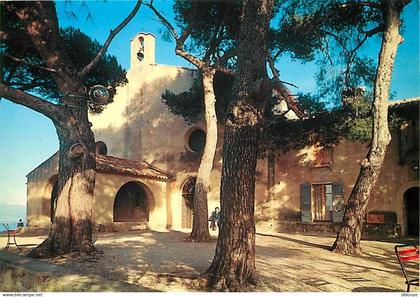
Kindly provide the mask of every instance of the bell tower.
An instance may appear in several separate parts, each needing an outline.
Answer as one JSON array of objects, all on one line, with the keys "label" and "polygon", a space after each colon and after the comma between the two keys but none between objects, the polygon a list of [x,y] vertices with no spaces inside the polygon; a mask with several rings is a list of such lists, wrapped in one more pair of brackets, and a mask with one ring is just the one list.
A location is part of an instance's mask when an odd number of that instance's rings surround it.
[{"label": "bell tower", "polygon": [[131,41],[131,68],[137,68],[142,65],[151,64],[155,64],[155,36],[150,33],[138,33]]}]

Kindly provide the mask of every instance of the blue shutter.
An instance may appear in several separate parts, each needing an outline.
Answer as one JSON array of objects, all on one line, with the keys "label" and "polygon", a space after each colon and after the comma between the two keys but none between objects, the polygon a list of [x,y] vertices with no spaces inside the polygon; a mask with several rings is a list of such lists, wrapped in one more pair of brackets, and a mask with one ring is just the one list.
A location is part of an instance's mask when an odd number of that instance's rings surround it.
[{"label": "blue shutter", "polygon": [[301,184],[300,189],[301,209],[301,219],[303,223],[310,223],[312,222],[311,201],[311,184]]},{"label": "blue shutter", "polygon": [[341,223],[343,219],[345,209],[344,202],[344,195],[343,184],[339,182],[337,182],[332,184],[333,200],[333,210],[332,215],[334,224],[335,223]]}]

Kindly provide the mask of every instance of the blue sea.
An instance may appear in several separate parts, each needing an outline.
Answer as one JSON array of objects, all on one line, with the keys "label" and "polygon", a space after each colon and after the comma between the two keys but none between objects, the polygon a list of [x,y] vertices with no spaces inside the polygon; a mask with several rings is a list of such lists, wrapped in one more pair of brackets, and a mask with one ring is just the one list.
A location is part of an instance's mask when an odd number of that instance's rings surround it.
[{"label": "blue sea", "polygon": [[8,223],[9,229],[16,229],[17,227],[17,222],[0,222],[0,232],[6,231],[6,229],[4,225],[2,224],[4,223]]}]

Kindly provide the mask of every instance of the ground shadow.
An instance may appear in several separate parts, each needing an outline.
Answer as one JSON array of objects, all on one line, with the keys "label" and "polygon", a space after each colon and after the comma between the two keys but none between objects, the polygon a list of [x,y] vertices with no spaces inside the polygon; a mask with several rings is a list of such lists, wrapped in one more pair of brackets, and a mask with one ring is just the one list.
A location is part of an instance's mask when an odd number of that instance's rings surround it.
[{"label": "ground shadow", "polygon": [[410,245],[419,245],[419,237],[411,236],[409,237],[404,237],[388,238],[372,237],[368,237],[366,238],[362,237],[362,240],[369,241],[375,241],[388,243],[392,243]]},{"label": "ground shadow", "polygon": [[401,292],[401,291],[388,288],[378,287],[357,287],[352,289],[352,292]]},{"label": "ground shadow", "polygon": [[300,244],[308,246],[322,249],[331,251],[331,246],[322,244],[314,243],[307,241],[297,239],[293,239],[285,236],[279,235],[270,234],[256,233],[257,235],[261,236],[278,238],[284,240]]},{"label": "ground shadow", "polygon": [[97,249],[101,251],[101,255],[86,262],[80,263],[70,258],[55,260],[55,264],[71,268],[81,274],[96,274],[113,281],[120,281],[132,286],[139,286],[148,288],[156,286],[156,290],[160,290],[160,285],[174,288],[180,290],[201,290],[198,281],[201,274],[207,269],[214,254],[215,241],[200,243],[184,241],[189,234],[179,231],[134,231],[130,232],[120,232],[97,234],[98,239],[95,245]]}]

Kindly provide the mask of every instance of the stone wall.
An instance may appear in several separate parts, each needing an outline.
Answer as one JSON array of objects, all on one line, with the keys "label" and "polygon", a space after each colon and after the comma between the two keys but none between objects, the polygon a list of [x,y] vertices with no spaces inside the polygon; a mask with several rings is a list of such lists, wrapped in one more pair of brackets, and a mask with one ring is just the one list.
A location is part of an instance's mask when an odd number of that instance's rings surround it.
[{"label": "stone wall", "polygon": [[[280,222],[277,228],[277,232],[286,233],[304,233],[327,234],[336,235],[340,227],[339,223],[335,224],[331,223],[317,223],[307,224],[299,222]],[[400,225],[396,224],[372,224],[366,223],[363,227],[362,234],[363,238],[375,239],[382,238],[380,239],[389,238],[399,238],[401,235],[401,229]]]}]

